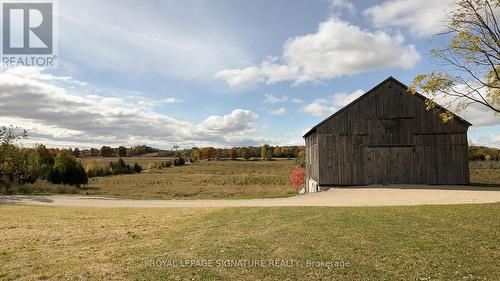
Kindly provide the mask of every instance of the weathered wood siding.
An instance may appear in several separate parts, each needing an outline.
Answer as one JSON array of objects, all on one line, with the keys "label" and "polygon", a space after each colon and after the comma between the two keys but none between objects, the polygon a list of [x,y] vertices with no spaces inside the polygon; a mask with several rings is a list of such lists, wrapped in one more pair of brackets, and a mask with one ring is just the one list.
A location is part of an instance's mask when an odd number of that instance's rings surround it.
[{"label": "weathered wood siding", "polygon": [[306,144],[305,148],[306,156],[306,173],[307,177],[311,178],[318,182],[319,182],[319,172],[318,168],[319,166],[318,143],[318,138],[316,133],[314,133],[305,138]]},{"label": "weathered wood siding", "polygon": [[[314,160],[308,169],[312,175],[318,179],[320,185],[359,185],[381,183],[455,184],[469,184],[469,175],[467,153],[468,148],[467,135],[468,125],[456,119],[444,125],[439,117],[440,110],[427,111],[421,98],[407,93],[406,88],[396,81],[389,79],[351,105],[342,110],[333,117],[316,128],[316,133],[306,136],[306,154]],[[313,166],[317,156],[319,168]],[[317,152],[313,144],[317,142]],[[312,136],[313,140],[308,141]]]}]

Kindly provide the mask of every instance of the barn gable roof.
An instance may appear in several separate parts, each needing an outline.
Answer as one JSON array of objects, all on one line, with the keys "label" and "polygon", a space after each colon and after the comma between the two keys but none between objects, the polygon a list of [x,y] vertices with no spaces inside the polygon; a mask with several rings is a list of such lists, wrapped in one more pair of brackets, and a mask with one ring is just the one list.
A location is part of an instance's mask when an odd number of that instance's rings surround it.
[{"label": "barn gable roof", "polygon": [[[306,133],[303,137],[305,138],[310,134],[315,132],[317,128],[347,109],[360,100],[374,92],[378,88],[384,84],[390,81],[394,82],[406,89],[409,87],[391,76],[389,77],[353,101],[339,110],[334,113],[321,122],[316,125]],[[452,113],[455,119],[461,122],[467,126],[472,126],[472,124],[457,115]],[[423,100],[427,100],[427,98],[421,94],[417,92],[414,96]],[[445,108],[438,104],[435,107],[442,111],[447,111]]]}]

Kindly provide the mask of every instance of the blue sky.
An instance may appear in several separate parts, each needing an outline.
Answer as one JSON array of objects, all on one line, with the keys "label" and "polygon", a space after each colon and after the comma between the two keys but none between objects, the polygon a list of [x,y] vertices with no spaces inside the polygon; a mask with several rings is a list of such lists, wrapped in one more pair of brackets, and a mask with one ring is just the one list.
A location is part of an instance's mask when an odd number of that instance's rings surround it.
[{"label": "blue sky", "polygon": [[[430,50],[441,43],[431,35],[441,29],[449,1],[413,0],[366,1],[330,0],[252,1],[82,1],[57,1],[59,64],[57,69],[10,69],[0,75],[0,92],[3,102],[0,124],[17,126],[29,129],[32,142],[43,142],[51,146],[88,147],[92,146],[148,144],[169,149],[174,143],[185,147],[210,145],[219,146],[274,144],[303,144],[302,134],[317,123],[390,75],[407,84],[418,74],[432,71],[437,66],[431,61]],[[470,129],[469,139],[475,144],[500,147],[500,118],[479,107],[473,107],[462,115],[476,126]]]}]

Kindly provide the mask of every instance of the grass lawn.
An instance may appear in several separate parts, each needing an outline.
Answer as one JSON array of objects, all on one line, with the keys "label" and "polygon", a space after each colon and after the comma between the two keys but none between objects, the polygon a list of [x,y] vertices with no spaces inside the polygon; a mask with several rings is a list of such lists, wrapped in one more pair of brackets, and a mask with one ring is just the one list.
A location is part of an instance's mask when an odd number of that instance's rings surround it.
[{"label": "grass lawn", "polygon": [[[249,280],[471,280],[498,280],[500,273],[500,204],[473,205],[354,208],[242,208],[210,209],[113,209],[18,206],[0,206],[0,280]],[[294,260],[299,266],[275,268],[270,266],[208,267],[189,266],[185,267],[150,266],[151,260],[172,261],[180,265],[181,260]],[[348,267],[305,267],[306,260],[349,262]]]}]

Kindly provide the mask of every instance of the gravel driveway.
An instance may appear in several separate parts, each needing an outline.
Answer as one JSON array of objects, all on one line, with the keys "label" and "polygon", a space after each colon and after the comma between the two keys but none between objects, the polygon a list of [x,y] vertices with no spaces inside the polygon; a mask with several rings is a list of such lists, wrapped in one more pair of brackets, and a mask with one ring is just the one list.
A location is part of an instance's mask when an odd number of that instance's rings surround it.
[{"label": "gravel driveway", "polygon": [[403,185],[401,186],[380,186],[337,188],[324,192],[287,198],[265,199],[184,200],[149,200],[117,199],[98,197],[64,195],[44,196],[17,195],[9,196],[0,196],[0,204],[21,204],[53,206],[90,207],[263,207],[286,206],[395,206],[418,205],[453,204],[467,204],[500,202],[500,188],[456,186],[425,186]]}]

